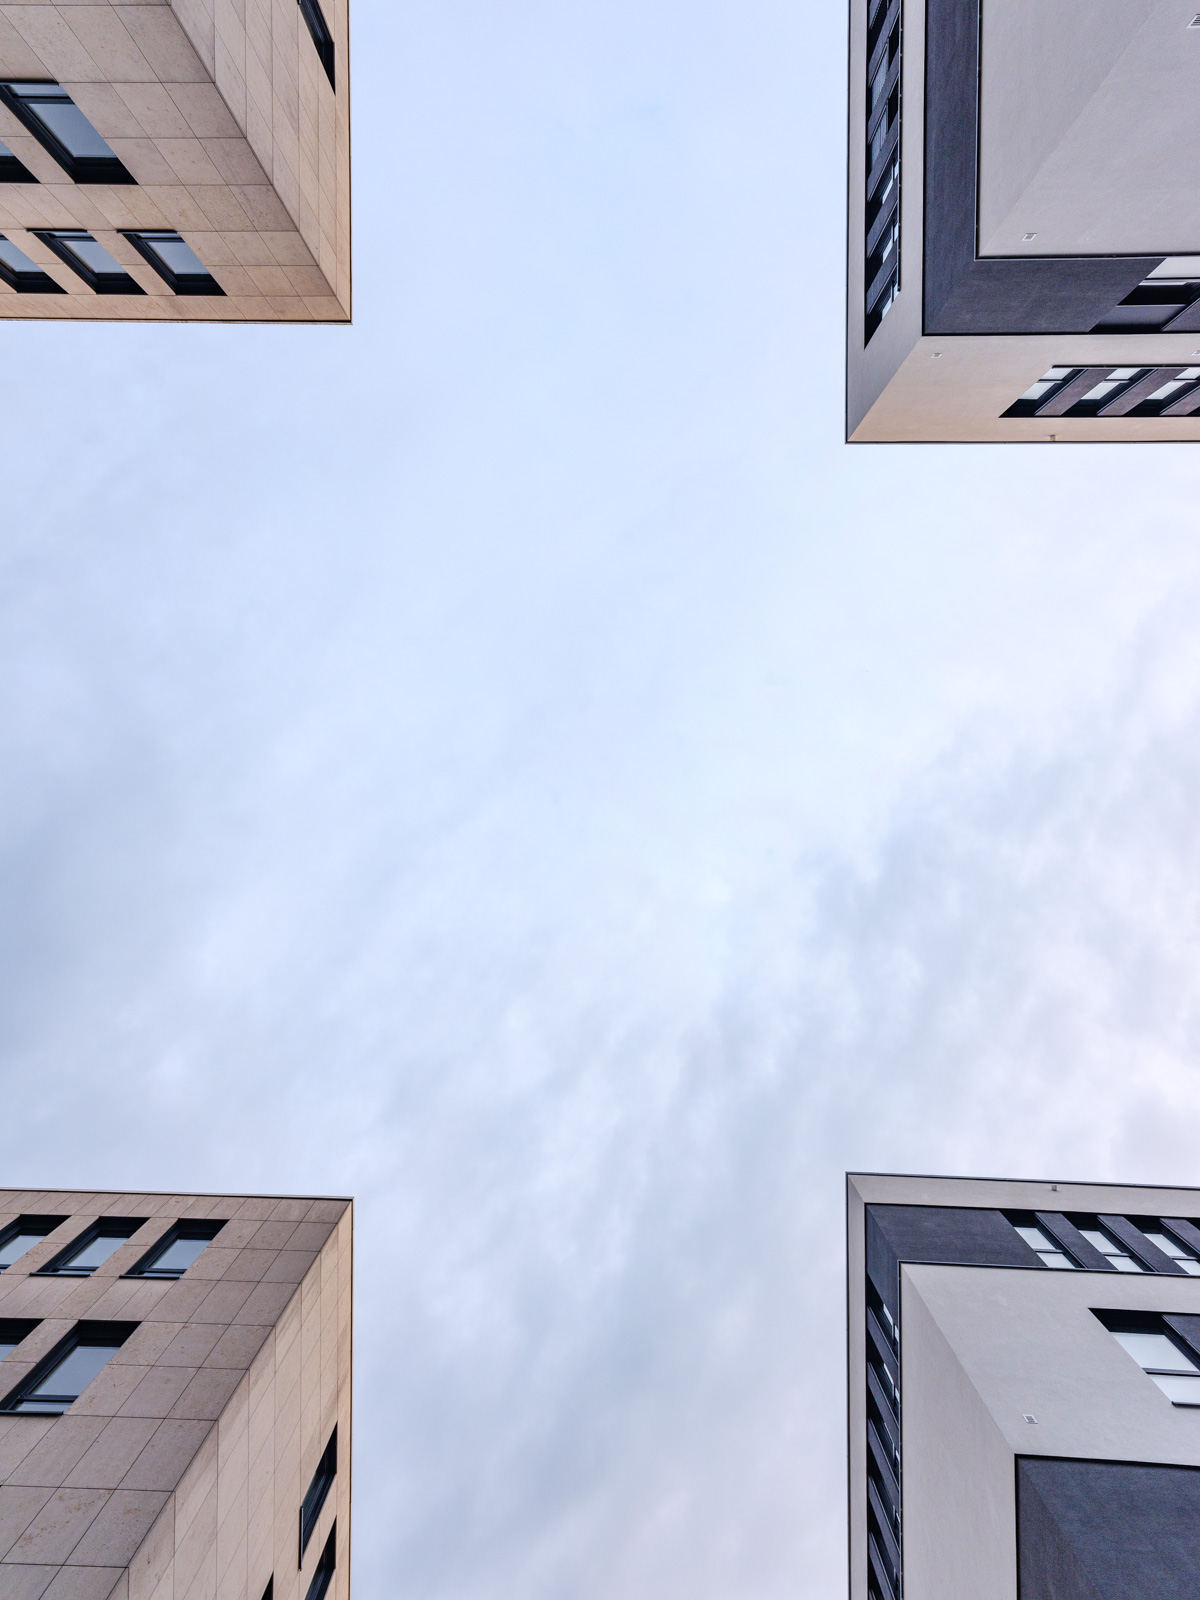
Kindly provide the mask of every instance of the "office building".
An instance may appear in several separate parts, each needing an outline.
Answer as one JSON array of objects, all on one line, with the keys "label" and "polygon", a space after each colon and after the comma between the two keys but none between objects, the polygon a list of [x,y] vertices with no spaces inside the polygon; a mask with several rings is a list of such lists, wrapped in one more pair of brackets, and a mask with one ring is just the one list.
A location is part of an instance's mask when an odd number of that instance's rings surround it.
[{"label": "office building", "polygon": [[0,1597],[4,1600],[349,1600],[352,1206],[343,1199],[0,1190]]},{"label": "office building", "polygon": [[850,1600],[1180,1600],[1197,1592],[1200,1567],[1200,1190],[1095,1184],[854,1175],[848,1178]]},{"label": "office building", "polygon": [[35,0],[0,8],[0,317],[344,323],[351,317],[348,0]]},{"label": "office building", "polygon": [[1100,12],[1085,0],[851,0],[847,435],[854,442],[1190,440],[1200,438],[1200,175],[1191,155],[1200,127],[1200,107],[1191,89],[1200,65],[1200,16],[1180,0],[1125,0]]}]

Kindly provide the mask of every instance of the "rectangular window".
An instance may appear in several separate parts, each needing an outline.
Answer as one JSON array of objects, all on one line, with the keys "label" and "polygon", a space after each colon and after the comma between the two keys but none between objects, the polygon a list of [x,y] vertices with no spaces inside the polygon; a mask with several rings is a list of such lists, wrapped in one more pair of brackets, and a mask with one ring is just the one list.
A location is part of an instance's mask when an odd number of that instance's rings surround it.
[{"label": "rectangular window", "polygon": [[0,1360],[12,1352],[39,1324],[37,1320],[19,1319],[0,1319]]},{"label": "rectangular window", "polygon": [[335,1568],[336,1546],[336,1521],[331,1528],[306,1595],[306,1600],[324,1600],[331,1583]]},{"label": "rectangular window", "polygon": [[299,1563],[302,1567],[305,1552],[328,1494],[337,1472],[337,1429],[335,1425],[300,1509]]},{"label": "rectangular window", "polygon": [[1137,1314],[1129,1316],[1108,1312],[1096,1312],[1117,1341],[1174,1405],[1181,1407],[1200,1407],[1200,1362],[1185,1347],[1160,1316],[1153,1314]]},{"label": "rectangular window", "polygon": [[0,236],[0,278],[19,293],[64,293],[62,286],[1,233]]},{"label": "rectangular window", "polygon": [[23,1215],[0,1231],[0,1272],[11,1266],[30,1249],[68,1219],[61,1217]]},{"label": "rectangular window", "polygon": [[1142,1264],[1134,1259],[1128,1252],[1093,1219],[1076,1219],[1079,1233],[1107,1260],[1110,1267],[1123,1273],[1141,1273],[1145,1270]]},{"label": "rectangular window", "polygon": [[223,296],[224,292],[179,233],[171,230],[121,230],[124,235],[177,295],[208,295]]},{"label": "rectangular window", "polygon": [[299,0],[300,9],[330,84],[336,92],[334,43],[326,23],[318,0]]},{"label": "rectangular window", "polygon": [[1150,1226],[1143,1229],[1146,1238],[1164,1254],[1174,1261],[1184,1273],[1194,1276],[1200,1276],[1200,1259],[1181,1245],[1176,1239],[1165,1232]]},{"label": "rectangular window", "polygon": [[1036,1253],[1044,1266],[1055,1270],[1074,1269],[1077,1264],[1068,1257],[1061,1247],[1048,1236],[1040,1226],[1030,1220],[1029,1222],[1014,1223],[1015,1230],[1021,1237]]},{"label": "rectangular window", "polygon": [[95,1223],[35,1274],[88,1277],[115,1253],[143,1224],[145,1219],[107,1219]]},{"label": "rectangular window", "polygon": [[221,1221],[188,1222],[184,1221],[175,1224],[124,1276],[178,1279],[183,1275],[225,1224]]},{"label": "rectangular window", "polygon": [[75,182],[129,185],[136,182],[115,153],[61,86],[54,82],[0,81],[0,98]]},{"label": "rectangular window", "polygon": [[76,229],[30,230],[98,294],[121,294],[142,295],[145,291],[88,231]]},{"label": "rectangular window", "polygon": [[110,1323],[82,1322],[53,1349],[0,1405],[2,1412],[42,1415],[60,1415],[74,1403],[125,1342],[138,1325],[134,1323]]}]

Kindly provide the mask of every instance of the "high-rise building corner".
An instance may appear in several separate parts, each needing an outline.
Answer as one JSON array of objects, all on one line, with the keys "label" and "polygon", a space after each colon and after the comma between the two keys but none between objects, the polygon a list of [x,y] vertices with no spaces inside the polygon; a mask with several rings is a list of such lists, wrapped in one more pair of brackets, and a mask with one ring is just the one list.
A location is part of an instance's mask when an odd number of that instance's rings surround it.
[{"label": "high-rise building corner", "polygon": [[352,1204],[348,1199],[0,1190],[0,1597],[4,1600],[349,1600],[352,1282]]},{"label": "high-rise building corner", "polygon": [[348,322],[351,314],[350,145],[347,0],[39,0],[0,9],[0,318],[243,322]]},{"label": "high-rise building corner", "polygon": [[1170,1600],[1196,1592],[1200,1559],[1200,1189],[852,1174],[848,1178],[848,1270],[850,1598],[858,1600]]}]

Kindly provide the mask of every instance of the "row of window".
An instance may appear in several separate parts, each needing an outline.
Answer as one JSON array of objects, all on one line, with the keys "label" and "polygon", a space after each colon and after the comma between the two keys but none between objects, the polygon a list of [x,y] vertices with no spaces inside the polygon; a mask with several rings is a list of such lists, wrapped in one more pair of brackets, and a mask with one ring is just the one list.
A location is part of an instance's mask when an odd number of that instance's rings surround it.
[{"label": "row of window", "polygon": [[1005,417],[1127,417],[1190,416],[1200,410],[1200,366],[1153,366],[1087,367],[1060,365],[1051,368],[1001,414]]},{"label": "row of window", "polygon": [[1186,1219],[1104,1216],[1073,1214],[1008,1212],[1007,1219],[1045,1267],[1057,1270],[1112,1270],[1125,1273],[1160,1273],[1200,1276],[1200,1226]]},{"label": "row of window", "polygon": [[868,1600],[899,1600],[901,1581],[901,1453],[899,1333],[895,1320],[871,1283],[867,1287],[867,1482]]},{"label": "row of window", "polygon": [[[113,185],[135,185],[137,181],[64,88],[55,81],[0,81],[0,100],[74,182]],[[335,89],[334,46],[318,0],[298,0],[299,7],[330,83]],[[38,179],[8,146],[0,142],[0,182],[37,183]]]},{"label": "row of window", "polygon": [[864,342],[868,342],[895,299],[899,288],[900,103],[901,31],[901,0],[869,0],[867,20],[865,238],[865,323]]},{"label": "row of window", "polygon": [[[0,1412],[42,1415],[60,1415],[68,1409],[98,1375],[135,1330],[138,1323],[84,1322],[77,1324],[0,1403]],[[7,1357],[39,1324],[37,1320],[0,1320],[0,1358]]]},{"label": "row of window", "polygon": [[[144,295],[143,288],[88,231],[80,229],[29,230],[97,294]],[[177,295],[224,295],[222,289],[177,231],[152,229],[144,230],[119,230]],[[0,234],[0,278],[19,293],[64,293],[64,289],[5,235]]]},{"label": "row of window", "polygon": [[[110,1258],[148,1219],[101,1219],[90,1226],[36,1271],[33,1276],[89,1277]],[[122,1277],[179,1279],[224,1225],[224,1221],[176,1221]],[[22,1216],[0,1231],[0,1273],[7,1269],[65,1222],[67,1218],[46,1216]]]}]

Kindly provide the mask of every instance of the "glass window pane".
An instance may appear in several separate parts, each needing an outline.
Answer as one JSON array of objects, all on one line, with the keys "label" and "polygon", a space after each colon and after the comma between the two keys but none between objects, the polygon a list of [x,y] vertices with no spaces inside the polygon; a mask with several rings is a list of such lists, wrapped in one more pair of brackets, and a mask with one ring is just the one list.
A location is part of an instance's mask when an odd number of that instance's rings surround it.
[{"label": "glass window pane", "polygon": [[204,1239],[182,1238],[174,1241],[162,1255],[153,1260],[147,1270],[155,1272],[171,1270],[181,1273],[194,1262],[210,1241]]},{"label": "glass window pane", "polygon": [[32,96],[50,98],[70,98],[61,86],[51,83],[11,82],[7,85],[14,93],[23,98]]},{"label": "glass window pane", "polygon": [[119,1346],[90,1344],[77,1346],[44,1377],[29,1399],[34,1400],[40,1395],[76,1398],[107,1364]]},{"label": "glass window pane", "polygon": [[1019,1225],[1015,1228],[1021,1238],[1035,1250],[1051,1250],[1055,1248],[1040,1229],[1034,1226]]},{"label": "glass window pane", "polygon": [[1111,1264],[1118,1272],[1129,1273],[1139,1273],[1144,1270],[1141,1265],[1129,1257],[1121,1254],[1113,1254],[1108,1257]]},{"label": "glass window pane", "polygon": [[[1145,1235],[1147,1239],[1165,1254],[1173,1259],[1184,1259],[1185,1253],[1179,1245],[1165,1234],[1160,1232],[1147,1231]],[[1172,388],[1179,385],[1171,385]]]},{"label": "glass window pane", "polygon": [[1179,1260],[1179,1264],[1185,1273],[1195,1276],[1200,1276],[1200,1261],[1192,1257],[1186,1257]]},{"label": "glass window pane", "polygon": [[0,1267],[10,1266],[36,1244],[40,1243],[44,1235],[36,1234],[19,1234],[5,1244],[0,1247]]},{"label": "glass window pane", "polygon": [[1176,1404],[1200,1406],[1200,1375],[1193,1377],[1163,1376],[1155,1375],[1153,1380],[1166,1395]]},{"label": "glass window pane", "polygon": [[70,252],[78,257],[93,272],[99,274],[123,274],[124,270],[98,241],[91,239],[68,238],[62,241]]},{"label": "glass window pane", "polygon": [[0,1360],[7,1356],[13,1350],[17,1347],[17,1342],[7,1339],[0,1339]]},{"label": "glass window pane", "polygon": [[1039,1257],[1046,1266],[1053,1269],[1073,1269],[1074,1265],[1065,1255],[1057,1252],[1039,1252]]},{"label": "glass window pane", "polygon": [[79,108],[72,101],[65,100],[30,102],[30,110],[66,148],[73,157],[114,159],[114,152],[92,126]]},{"label": "glass window pane", "polygon": [[125,1235],[116,1237],[101,1235],[82,1247],[78,1252],[60,1263],[60,1267],[74,1269],[94,1269],[109,1259],[126,1241]]},{"label": "glass window pane", "polygon": [[208,276],[207,269],[187,244],[181,239],[174,240],[164,239],[149,239],[148,242],[153,251],[170,271],[178,276]]},{"label": "glass window pane", "polygon": [[1104,1254],[1109,1255],[1115,1253],[1117,1248],[1109,1238],[1097,1229],[1083,1228],[1079,1230],[1083,1237],[1099,1251]]},{"label": "glass window pane", "polygon": [[1117,1332],[1113,1335],[1118,1342],[1142,1367],[1181,1373],[1188,1372],[1200,1372],[1196,1362],[1190,1359],[1162,1332]]}]

